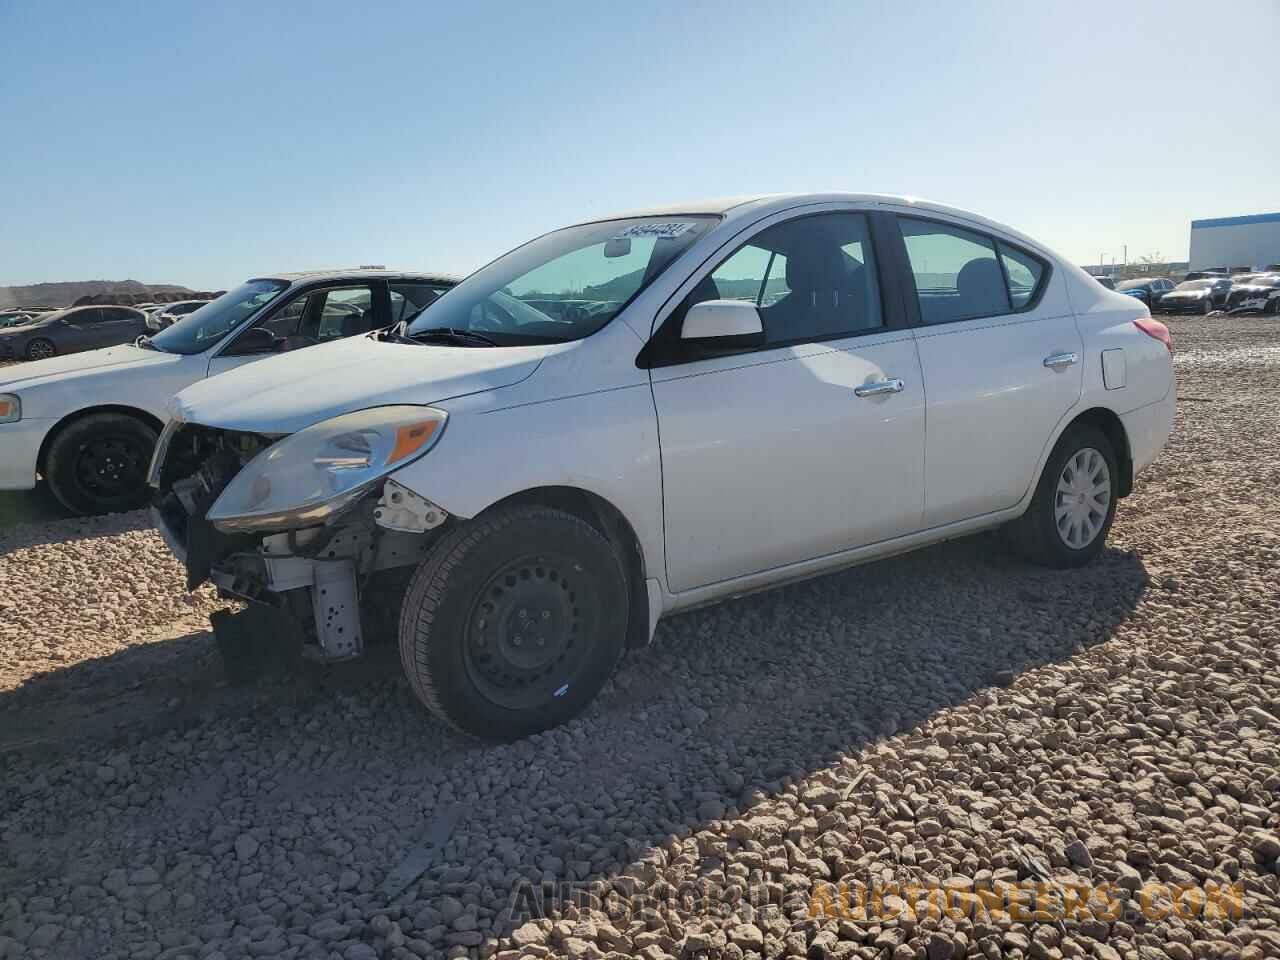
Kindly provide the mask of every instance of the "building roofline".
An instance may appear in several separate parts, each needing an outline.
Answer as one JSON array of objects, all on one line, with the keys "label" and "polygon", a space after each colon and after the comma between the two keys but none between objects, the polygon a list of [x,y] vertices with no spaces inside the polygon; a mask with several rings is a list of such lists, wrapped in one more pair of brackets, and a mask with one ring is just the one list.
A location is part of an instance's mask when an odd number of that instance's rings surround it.
[{"label": "building roofline", "polygon": [[1280,222],[1280,212],[1272,213],[1195,220],[1191,221],[1191,229],[1242,225],[1264,223]]}]

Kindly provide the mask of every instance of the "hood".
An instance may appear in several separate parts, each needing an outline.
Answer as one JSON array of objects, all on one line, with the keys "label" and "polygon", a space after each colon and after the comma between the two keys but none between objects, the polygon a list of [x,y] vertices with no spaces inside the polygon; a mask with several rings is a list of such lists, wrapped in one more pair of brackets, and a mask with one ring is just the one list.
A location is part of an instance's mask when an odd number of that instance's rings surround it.
[{"label": "hood", "polygon": [[220,428],[270,434],[288,434],[337,415],[369,407],[396,403],[427,404],[511,385],[529,377],[554,345],[518,347],[460,347],[382,342],[363,335],[250,363],[186,388],[174,398],[169,410],[185,421]]},{"label": "hood", "polygon": [[1175,291],[1164,294],[1164,298],[1201,298],[1210,295],[1211,291],[1205,289],[1203,290]]},{"label": "hood", "polygon": [[[140,348],[129,344],[22,363],[14,366],[0,369],[0,391],[17,386],[28,388],[55,380],[61,382],[94,372],[123,367],[171,363],[181,359],[178,355]],[[31,328],[15,328],[24,331]]]}]

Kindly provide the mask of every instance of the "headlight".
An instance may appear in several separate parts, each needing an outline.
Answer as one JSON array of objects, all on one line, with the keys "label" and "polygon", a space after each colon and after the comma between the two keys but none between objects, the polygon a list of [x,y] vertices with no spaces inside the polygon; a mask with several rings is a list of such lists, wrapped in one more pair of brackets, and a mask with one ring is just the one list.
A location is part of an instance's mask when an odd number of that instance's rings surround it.
[{"label": "headlight", "polygon": [[380,478],[424,455],[435,445],[444,429],[448,414],[432,407],[401,405],[372,408],[323,421],[281,440],[257,455],[231,481],[207,513],[208,518],[218,529],[228,532],[299,527],[322,522],[351,504]]},{"label": "headlight", "polygon": [[18,422],[21,418],[21,401],[16,395],[10,394],[0,394],[0,423]]}]

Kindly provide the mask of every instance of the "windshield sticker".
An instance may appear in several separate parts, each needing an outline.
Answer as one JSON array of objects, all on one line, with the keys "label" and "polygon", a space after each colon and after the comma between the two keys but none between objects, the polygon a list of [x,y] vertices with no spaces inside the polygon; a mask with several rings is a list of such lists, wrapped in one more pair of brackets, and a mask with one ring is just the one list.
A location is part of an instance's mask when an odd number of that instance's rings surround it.
[{"label": "windshield sticker", "polygon": [[694,222],[686,222],[674,221],[672,222],[634,224],[626,228],[617,235],[616,239],[631,238],[675,239],[679,237],[696,225]]}]

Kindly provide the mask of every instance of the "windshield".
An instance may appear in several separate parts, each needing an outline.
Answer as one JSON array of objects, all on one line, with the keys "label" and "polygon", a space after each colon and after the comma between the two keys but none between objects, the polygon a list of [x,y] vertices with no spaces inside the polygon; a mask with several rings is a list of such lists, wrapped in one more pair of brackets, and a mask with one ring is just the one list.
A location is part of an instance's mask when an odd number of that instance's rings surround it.
[{"label": "windshield", "polygon": [[1191,281],[1185,281],[1177,285],[1176,289],[1181,290],[1195,290],[1208,288],[1212,286],[1215,281],[1209,280],[1195,280]]},{"label": "windshield", "polygon": [[563,342],[584,338],[600,329],[719,219],[711,216],[682,216],[663,218],[635,218],[574,226],[548,234],[520,247],[480,270],[426,308],[406,331],[411,337],[439,329],[482,334],[486,339],[503,346]]},{"label": "windshield", "polygon": [[187,314],[167,328],[151,337],[151,344],[162,351],[183,354],[194,354],[206,350],[289,287],[289,283],[282,280],[259,279],[249,281]]}]

